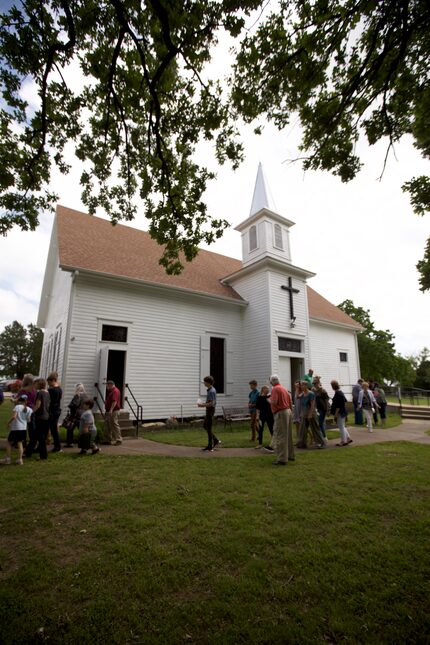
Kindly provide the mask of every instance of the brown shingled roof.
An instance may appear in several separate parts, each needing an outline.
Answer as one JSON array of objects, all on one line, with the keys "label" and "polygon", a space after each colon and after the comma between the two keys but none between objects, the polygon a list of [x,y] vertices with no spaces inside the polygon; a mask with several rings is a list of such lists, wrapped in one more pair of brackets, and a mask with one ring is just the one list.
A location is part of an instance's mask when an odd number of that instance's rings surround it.
[{"label": "brown shingled roof", "polygon": [[[236,300],[242,300],[241,296],[231,287],[220,282],[222,278],[236,272],[242,268],[242,261],[201,249],[192,263],[185,263],[185,267],[181,275],[169,276],[158,262],[162,252],[160,247],[147,232],[119,224],[113,226],[109,221],[61,206],[57,206],[57,223],[60,267],[71,269],[82,269],[108,275],[120,276],[152,283],[177,287]],[[359,324],[308,286],[309,317],[346,325],[360,330]]]},{"label": "brown shingled roof", "polygon": [[307,287],[308,295],[309,317],[345,325],[348,325],[357,329],[357,330],[361,329],[361,325],[354,320],[347,314],[324,298],[310,287]]},{"label": "brown shingled roof", "polygon": [[167,275],[159,262],[163,250],[146,232],[119,224],[113,226],[109,221],[61,206],[57,206],[57,222],[60,266],[64,268],[80,269],[145,281],[158,284],[168,285],[237,300],[243,300],[232,287],[220,283],[220,278],[241,268],[242,263],[238,260],[200,249],[198,256],[191,263],[184,263],[185,267],[181,275]]}]

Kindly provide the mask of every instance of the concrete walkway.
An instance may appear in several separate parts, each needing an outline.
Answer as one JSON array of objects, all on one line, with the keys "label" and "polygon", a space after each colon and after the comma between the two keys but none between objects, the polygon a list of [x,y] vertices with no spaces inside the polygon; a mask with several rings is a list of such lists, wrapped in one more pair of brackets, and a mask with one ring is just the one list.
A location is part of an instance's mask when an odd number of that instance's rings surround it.
[{"label": "concrete walkway", "polygon": [[[221,447],[213,452],[203,452],[201,448],[158,443],[144,438],[136,439],[124,439],[122,446],[101,446],[103,453],[111,455],[155,455],[173,457],[188,457],[210,459],[224,457],[255,457],[263,454],[270,455],[266,451],[253,448],[225,448]],[[385,429],[376,428],[371,434],[364,428],[347,428],[354,442],[349,445],[348,449],[359,446],[383,442],[402,441],[407,441],[426,444],[430,445],[430,436],[424,433],[430,429],[430,422],[425,420],[404,420],[403,424],[395,428]],[[336,445],[340,440],[331,439],[329,443],[328,449],[341,450]],[[206,435],[202,428],[202,446],[204,445]],[[222,442],[222,429],[219,433]],[[298,448],[296,452],[304,452]]]},{"label": "concrete walkway", "polygon": [[[270,456],[268,452],[251,447],[247,448],[225,448],[221,447],[213,452],[204,452],[198,447],[181,446],[165,444],[139,437],[139,438],[126,438],[121,446],[115,446],[101,445],[102,453],[110,455],[151,455],[171,457],[187,457],[207,459],[233,457],[256,457],[264,454]],[[364,428],[347,428],[353,440],[348,449],[360,446],[384,442],[405,441],[430,445],[430,436],[425,433],[430,429],[430,420],[413,420],[405,419],[401,425],[395,428],[387,429],[376,428],[371,434]],[[340,440],[331,439],[327,449],[341,450],[336,445]],[[76,449],[64,449],[64,454],[76,454]],[[202,428],[201,437],[203,446],[205,442],[206,435]],[[0,449],[5,447],[6,439],[0,439]],[[220,428],[219,433],[222,442],[222,432]],[[299,453],[305,451],[297,449]]]}]

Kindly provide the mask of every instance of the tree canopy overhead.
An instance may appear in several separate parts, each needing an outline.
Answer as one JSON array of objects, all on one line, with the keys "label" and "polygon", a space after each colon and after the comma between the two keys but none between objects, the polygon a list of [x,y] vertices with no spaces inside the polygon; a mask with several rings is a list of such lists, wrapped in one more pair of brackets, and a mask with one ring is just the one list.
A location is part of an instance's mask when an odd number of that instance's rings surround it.
[{"label": "tree canopy overhead", "polygon": [[[45,0],[25,0],[0,18],[1,89],[0,144],[3,166],[0,176],[0,233],[17,224],[26,230],[35,228],[39,211],[56,203],[49,184],[52,163],[66,173],[65,145],[71,142],[82,167],[83,200],[91,214],[101,206],[115,222],[135,216],[137,196],[143,199],[152,237],[165,246],[162,262],[170,273],[181,270],[181,250],[186,260],[194,258],[200,241],[210,242],[221,235],[228,222],[209,218],[202,196],[212,172],[196,163],[195,151],[202,140],[212,141],[218,162],[229,160],[236,167],[243,155],[237,129],[240,120],[254,124],[257,132],[268,118],[281,128],[298,115],[303,131],[301,150],[304,168],[329,170],[348,182],[358,173],[361,163],[354,148],[361,133],[372,144],[385,139],[388,152],[405,135],[410,135],[423,157],[430,158],[429,113],[430,8],[427,0],[387,0],[383,2],[359,0],[280,0],[272,9],[266,2],[254,0]],[[236,49],[232,56],[233,70],[226,85],[223,78],[207,80],[214,45],[224,31],[235,38]],[[405,178],[404,189],[410,191],[413,208],[419,215],[430,209],[430,178],[422,176]],[[418,266],[422,291],[430,288],[429,246]],[[36,84],[39,103],[34,110],[23,97],[22,86],[28,79]],[[70,79],[78,64],[84,80],[76,89]]]}]

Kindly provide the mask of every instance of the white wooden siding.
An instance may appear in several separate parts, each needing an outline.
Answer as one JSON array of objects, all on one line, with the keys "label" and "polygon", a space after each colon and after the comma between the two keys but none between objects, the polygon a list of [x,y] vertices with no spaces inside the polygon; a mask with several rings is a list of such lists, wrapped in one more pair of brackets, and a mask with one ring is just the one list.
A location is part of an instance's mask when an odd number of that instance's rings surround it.
[{"label": "white wooden siding", "polygon": [[[58,257],[57,259],[57,267],[54,273],[51,292],[46,296],[49,298],[49,303],[47,308],[46,325],[44,330],[43,349],[41,360],[40,375],[46,377],[49,371],[56,369],[59,374],[59,379],[62,383],[65,377],[64,360],[64,356],[66,340],[66,335],[72,280],[72,273],[62,271],[58,267]],[[57,333],[57,346],[55,360],[54,364],[54,348],[56,335]]]},{"label": "white wooden siding", "polygon": [[[240,388],[242,369],[242,337],[241,333],[242,307],[236,305],[170,290],[153,288],[129,284],[94,278],[80,274],[74,283],[75,293],[70,335],[75,337],[69,348],[68,371],[68,383],[83,382],[89,394],[93,395],[97,375],[98,353],[101,346],[98,336],[98,320],[102,318],[112,321],[130,321],[128,342],[119,346],[112,343],[112,349],[125,349],[127,353],[125,381],[129,383],[138,402],[142,404],[145,418],[164,418],[172,415],[201,416],[203,412],[196,406],[200,394],[201,350],[200,345],[202,335],[218,335],[226,337],[230,354],[228,361],[234,371],[228,378],[233,396],[222,395],[218,396],[218,412],[226,399],[231,406],[243,403]],[[73,394],[69,386],[68,396]]]},{"label": "white wooden siding", "polygon": [[[330,381],[334,379],[339,381],[342,388],[347,398],[351,399],[351,386],[356,382],[359,377],[359,367],[356,349],[355,332],[328,324],[312,321],[310,323],[310,340],[312,348],[312,366],[315,375],[321,375],[323,385],[331,397],[332,393],[330,385]],[[340,362],[339,352],[347,352],[348,356],[347,372],[345,369],[345,364]],[[348,382],[344,382],[348,375]]]},{"label": "white wooden siding", "polygon": [[[308,365],[309,359],[309,330],[307,296],[306,283],[301,279],[295,277],[288,272],[288,266],[286,266],[285,273],[277,272],[271,272],[270,277],[270,289],[272,320],[271,349],[273,370],[274,374],[279,372],[279,357],[287,355],[284,353],[280,354],[278,346],[278,337],[281,336],[291,338],[296,338],[302,341],[302,346],[305,364]],[[292,287],[299,290],[299,293],[293,293],[293,304],[295,320],[295,326],[291,327],[290,305],[289,292],[282,289],[282,285],[287,285],[288,281],[288,276],[292,276]],[[294,353],[290,353],[290,357],[300,357],[301,355]]]},{"label": "white wooden siding", "polygon": [[243,358],[243,375],[242,380],[244,384],[243,395],[244,399],[247,403],[248,384],[250,379],[256,379],[260,386],[267,382],[272,370],[270,349],[271,325],[269,283],[269,272],[266,270],[251,274],[241,278],[234,282],[234,288],[249,304],[242,314]]}]

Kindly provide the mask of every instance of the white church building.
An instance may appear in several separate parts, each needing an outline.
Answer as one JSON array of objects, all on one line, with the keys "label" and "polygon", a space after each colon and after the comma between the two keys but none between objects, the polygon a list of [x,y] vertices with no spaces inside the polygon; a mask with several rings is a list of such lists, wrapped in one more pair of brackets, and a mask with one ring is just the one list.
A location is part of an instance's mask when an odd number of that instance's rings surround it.
[{"label": "white church building", "polygon": [[218,394],[218,406],[246,406],[250,379],[256,379],[260,385],[267,383],[271,374],[278,373],[282,384],[288,388],[312,367],[330,393],[330,380],[335,378],[342,384],[347,395],[360,374],[357,339],[361,326],[306,284],[316,274],[293,264],[290,247],[290,228],[295,224],[276,212],[260,164],[249,217],[235,228],[242,235],[242,261],[204,250],[177,276],[168,276],[158,262],[162,251],[148,233],[60,206],[56,211],[39,309],[38,325],[45,330],[40,374],[57,370],[68,402],[72,398],[75,383],[83,383],[89,396],[96,396],[95,382],[104,394],[105,381],[111,378],[129,399],[130,389],[138,403],[142,405],[144,419],[162,419],[172,416],[201,416],[196,400],[204,394],[203,377],[212,373]]}]

